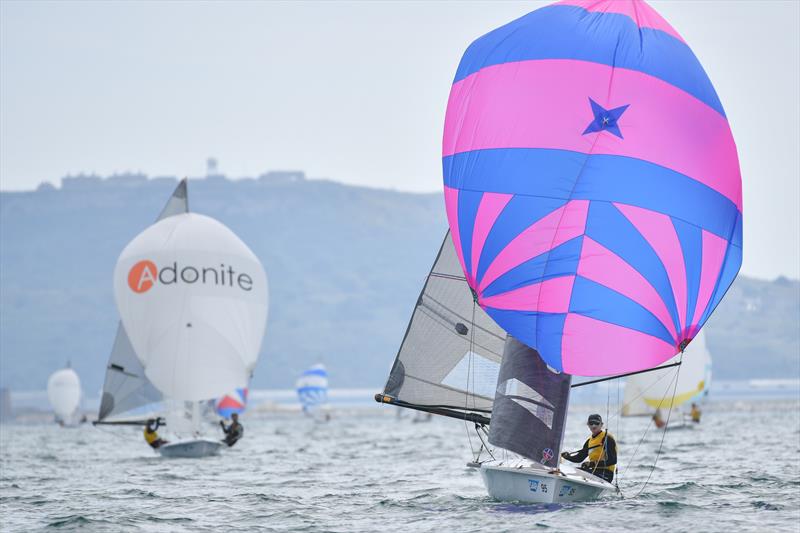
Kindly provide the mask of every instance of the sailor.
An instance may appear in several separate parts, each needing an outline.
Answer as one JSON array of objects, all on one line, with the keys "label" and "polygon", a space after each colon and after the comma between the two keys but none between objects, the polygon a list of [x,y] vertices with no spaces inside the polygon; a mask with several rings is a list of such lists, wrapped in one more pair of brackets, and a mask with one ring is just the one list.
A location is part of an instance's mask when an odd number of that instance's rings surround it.
[{"label": "sailor", "polygon": [[220,425],[226,436],[223,440],[229,447],[233,446],[243,435],[243,426],[238,420],[238,414],[234,412],[231,416],[232,421],[230,425],[226,427],[224,421],[220,420]]},{"label": "sailor", "polygon": [[663,419],[660,409],[657,409],[655,413],[653,414],[652,419],[657,429],[658,428],[663,428],[666,424],[666,423]]},{"label": "sailor", "polygon": [[148,419],[144,431],[144,437],[146,441],[153,449],[157,449],[161,446],[169,442],[158,437],[157,430],[160,424],[160,419]]},{"label": "sailor", "polygon": [[564,452],[560,455],[566,460],[577,463],[589,458],[579,468],[609,482],[613,480],[617,462],[617,447],[615,439],[607,431],[603,431],[603,423],[600,414],[593,414],[588,417],[587,424],[592,436],[586,440],[582,449],[574,453]]},{"label": "sailor", "polygon": [[701,412],[699,408],[696,403],[692,403],[690,415],[693,423],[699,423],[700,421],[701,416]]}]

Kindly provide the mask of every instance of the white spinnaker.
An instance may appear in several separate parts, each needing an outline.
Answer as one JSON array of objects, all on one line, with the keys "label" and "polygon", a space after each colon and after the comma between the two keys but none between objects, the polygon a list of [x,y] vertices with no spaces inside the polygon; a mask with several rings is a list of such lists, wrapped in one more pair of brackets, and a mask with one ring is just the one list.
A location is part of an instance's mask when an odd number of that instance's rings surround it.
[{"label": "white spinnaker", "polygon": [[263,267],[255,255],[229,228],[209,217],[193,213],[184,213],[164,218],[142,232],[127,245],[117,261],[114,276],[114,293],[123,324],[147,377],[165,396],[175,400],[197,401],[215,398],[237,388],[246,387],[258,358],[267,318],[267,279]]},{"label": "white spinnaker", "polygon": [[[679,370],[677,387],[674,382],[676,368],[636,375],[628,378],[625,387],[623,416],[645,415],[654,413],[656,409],[669,409],[674,392],[673,408],[691,401],[698,401],[703,393],[709,387],[711,376],[711,357],[706,345],[704,332],[700,331],[694,338],[684,352]],[[673,363],[681,360],[679,354],[663,364]]]},{"label": "white spinnaker", "polygon": [[64,368],[53,373],[48,380],[47,392],[49,401],[55,413],[61,420],[68,421],[76,412],[80,403],[81,393],[80,381],[76,372],[70,368]]}]

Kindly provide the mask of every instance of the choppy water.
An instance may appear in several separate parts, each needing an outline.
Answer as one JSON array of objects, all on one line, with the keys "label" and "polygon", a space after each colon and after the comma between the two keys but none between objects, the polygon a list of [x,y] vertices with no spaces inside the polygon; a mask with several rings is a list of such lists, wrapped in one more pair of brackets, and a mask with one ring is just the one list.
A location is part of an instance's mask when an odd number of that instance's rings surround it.
[{"label": "choppy water", "polygon": [[[131,428],[97,429],[62,429],[55,426],[2,425],[0,464],[0,527],[3,531],[62,530],[105,531],[332,531],[350,532],[388,530],[449,532],[520,531],[540,528],[558,531],[630,530],[711,531],[797,531],[800,515],[800,401],[750,401],[711,404],[700,427],[668,432],[652,479],[641,497],[562,506],[540,506],[497,502],[487,498],[478,471],[464,467],[470,455],[464,423],[444,418],[420,425],[394,418],[388,406],[370,416],[334,418],[330,424],[316,426],[295,416],[256,420],[245,418],[246,439],[216,458],[163,460],[145,447],[139,431]],[[628,472],[626,468],[647,421],[627,418],[620,427],[612,420],[611,429],[619,437],[622,494],[632,497],[648,474],[662,435],[650,430]],[[568,448],[577,449],[586,437],[585,416],[593,407],[574,407],[566,439]]]}]

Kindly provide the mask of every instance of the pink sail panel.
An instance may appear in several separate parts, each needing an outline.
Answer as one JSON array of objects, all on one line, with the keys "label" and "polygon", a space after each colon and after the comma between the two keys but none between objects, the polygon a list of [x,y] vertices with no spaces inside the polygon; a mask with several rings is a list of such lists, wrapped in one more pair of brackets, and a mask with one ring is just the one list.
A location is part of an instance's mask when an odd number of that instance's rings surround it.
[{"label": "pink sail panel", "polygon": [[[443,149],[443,157],[458,153],[501,148],[543,148],[567,150],[584,153],[616,155],[648,161],[685,175],[719,192],[741,208],[741,179],[735,145],[727,120],[712,108],[685,91],[641,72],[576,60],[537,60],[489,66],[457,83],[451,94],[445,126]],[[583,134],[590,118],[590,98],[607,109],[625,105],[629,106],[619,120],[622,138],[602,132]],[[558,81],[552,84],[542,84],[543,79]]]}]

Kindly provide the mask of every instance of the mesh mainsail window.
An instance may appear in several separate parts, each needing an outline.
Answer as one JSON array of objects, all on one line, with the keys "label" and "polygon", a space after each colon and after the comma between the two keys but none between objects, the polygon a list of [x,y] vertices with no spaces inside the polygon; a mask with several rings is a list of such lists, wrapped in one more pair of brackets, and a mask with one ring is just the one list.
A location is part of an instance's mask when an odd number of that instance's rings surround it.
[{"label": "mesh mainsail window", "polygon": [[537,351],[509,336],[506,341],[494,404],[489,436],[490,443],[523,456],[544,465],[554,467],[558,465],[560,448],[562,442],[572,376],[554,371],[543,362]]}]

